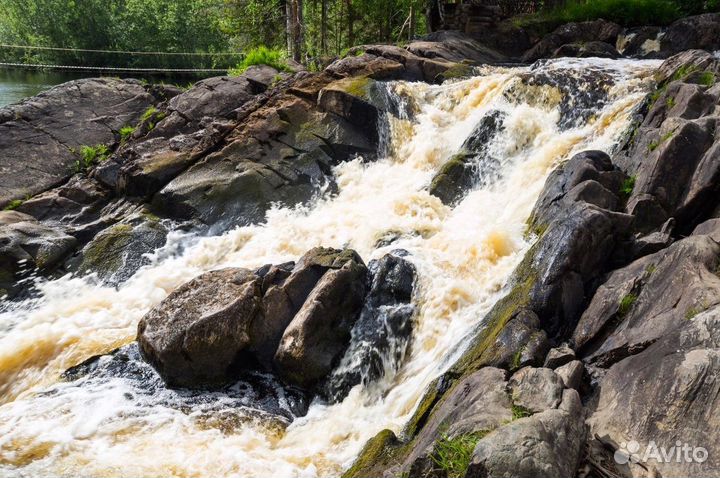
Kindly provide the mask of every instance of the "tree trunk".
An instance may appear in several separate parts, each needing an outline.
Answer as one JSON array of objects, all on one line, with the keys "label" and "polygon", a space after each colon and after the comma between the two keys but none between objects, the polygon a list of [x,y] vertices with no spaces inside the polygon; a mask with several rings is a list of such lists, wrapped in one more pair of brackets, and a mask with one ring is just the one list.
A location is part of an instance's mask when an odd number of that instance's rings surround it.
[{"label": "tree trunk", "polygon": [[296,29],[294,59],[298,62],[302,62],[303,58],[302,58],[304,43],[304,28],[303,5],[302,0],[294,0],[295,8],[295,25]]},{"label": "tree trunk", "polygon": [[415,38],[416,24],[416,17],[414,1],[412,1],[410,5],[410,10],[409,17],[410,15],[409,29],[408,40],[411,41]]},{"label": "tree trunk", "polygon": [[320,50],[323,55],[327,55],[327,31],[328,15],[327,0],[321,0],[321,15]]},{"label": "tree trunk", "polygon": [[286,0],[285,5],[286,29],[286,33],[287,53],[289,58],[293,58],[293,13],[292,15],[293,6],[292,4],[293,0]]},{"label": "tree trunk", "polygon": [[354,18],[353,11],[352,0],[346,0],[347,15],[348,23],[348,47],[354,46]]}]

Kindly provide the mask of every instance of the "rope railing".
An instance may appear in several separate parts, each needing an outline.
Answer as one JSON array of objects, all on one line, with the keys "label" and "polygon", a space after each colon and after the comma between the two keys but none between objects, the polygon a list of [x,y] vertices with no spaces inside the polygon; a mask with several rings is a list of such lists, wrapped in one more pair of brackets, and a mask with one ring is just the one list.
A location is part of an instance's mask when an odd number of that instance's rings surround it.
[{"label": "rope railing", "polygon": [[0,62],[0,67],[29,68],[54,69],[65,70],[92,71],[108,71],[134,73],[210,73],[227,72],[227,69],[199,69],[177,68],[148,68],[116,67],[86,66],[61,65],[49,64],[36,64],[22,63]]},{"label": "rope railing", "polygon": [[76,52],[91,53],[138,55],[176,56],[243,56],[243,54],[238,52],[170,52],[148,51],[134,51],[114,50],[92,49],[71,48],[61,47],[33,46],[29,45],[0,44],[0,48],[6,48],[51,51]]}]

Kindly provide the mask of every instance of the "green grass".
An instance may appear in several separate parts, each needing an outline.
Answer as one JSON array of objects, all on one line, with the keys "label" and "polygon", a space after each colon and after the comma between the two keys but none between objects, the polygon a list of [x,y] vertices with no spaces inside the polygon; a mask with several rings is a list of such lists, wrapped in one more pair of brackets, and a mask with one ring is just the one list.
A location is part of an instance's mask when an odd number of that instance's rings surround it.
[{"label": "green grass", "polygon": [[621,186],[620,194],[625,197],[629,197],[633,193],[636,181],[636,176],[631,176],[624,180]]},{"label": "green grass", "polygon": [[21,206],[24,202],[23,200],[18,199],[10,201],[3,209],[3,210],[8,211],[14,210]]},{"label": "green grass", "polygon": [[709,87],[713,87],[716,82],[716,75],[712,72],[708,71],[704,71],[699,77],[698,80],[699,84]]},{"label": "green grass", "polygon": [[135,131],[135,127],[131,126],[126,126],[122,128],[121,128],[119,132],[120,133],[121,143],[125,143]]},{"label": "green grass", "polygon": [[518,351],[514,353],[511,364],[510,369],[512,371],[518,370],[520,367],[523,350],[524,349],[519,349]]},{"label": "green grass", "polygon": [[154,115],[158,112],[157,108],[153,106],[150,106],[143,114],[141,117],[141,121],[144,122],[148,120]]},{"label": "green grass", "polygon": [[533,413],[529,410],[524,407],[517,405],[513,403],[511,406],[512,420],[515,420],[531,416]]},{"label": "green grass", "polygon": [[675,98],[671,97],[668,97],[666,100],[666,107],[669,109],[673,108],[676,104]]},{"label": "green grass", "polygon": [[79,153],[80,157],[75,164],[75,171],[78,173],[83,173],[88,171],[92,167],[104,161],[109,157],[110,153],[109,148],[105,145],[99,144],[95,146],[81,146]]},{"label": "green grass", "polygon": [[464,476],[470,464],[476,443],[490,432],[484,431],[461,435],[451,439],[444,435],[436,444],[432,458],[437,467],[443,470],[448,478],[459,478]]},{"label": "green grass", "polygon": [[673,81],[683,80],[689,76],[693,73],[697,71],[697,66],[693,65],[683,65],[675,72],[672,78]]},{"label": "green grass", "polygon": [[638,294],[631,292],[624,296],[621,300],[618,308],[618,312],[617,312],[620,317],[625,317],[630,311],[634,305],[638,298]]},{"label": "green grass", "polygon": [[645,268],[645,272],[649,275],[653,274],[657,269],[657,266],[654,264],[650,264]]},{"label": "green grass", "polygon": [[245,72],[250,66],[259,65],[267,65],[279,71],[291,71],[286,61],[284,51],[271,49],[264,46],[260,46],[248,52],[241,63],[236,68],[232,68],[227,72],[231,76],[238,76]]},{"label": "green grass", "polygon": [[678,0],[594,0],[590,1],[572,0],[561,7],[537,14],[518,18],[514,23],[519,26],[527,26],[541,22],[557,26],[563,23],[587,21],[602,19],[615,22],[625,26],[660,25],[668,25],[684,15]]}]

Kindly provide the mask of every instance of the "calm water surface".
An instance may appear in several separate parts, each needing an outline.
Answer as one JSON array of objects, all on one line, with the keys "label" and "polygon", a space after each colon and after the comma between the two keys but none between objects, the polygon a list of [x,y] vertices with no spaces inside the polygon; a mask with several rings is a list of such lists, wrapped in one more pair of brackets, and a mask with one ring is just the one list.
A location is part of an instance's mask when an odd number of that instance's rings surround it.
[{"label": "calm water surface", "polygon": [[0,68],[0,107],[10,104],[18,102],[24,98],[35,95],[49,88],[58,84],[82,77],[82,75],[59,72],[52,72],[32,71]]}]

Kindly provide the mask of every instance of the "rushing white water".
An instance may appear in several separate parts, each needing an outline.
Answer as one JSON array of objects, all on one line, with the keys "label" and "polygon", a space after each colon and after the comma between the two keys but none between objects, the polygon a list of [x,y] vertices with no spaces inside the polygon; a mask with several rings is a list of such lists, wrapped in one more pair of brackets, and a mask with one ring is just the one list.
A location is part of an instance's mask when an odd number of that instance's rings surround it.
[{"label": "rushing white water", "polygon": [[[634,108],[646,94],[656,62],[593,60],[556,60],[536,68],[485,68],[478,77],[440,86],[399,82],[388,86],[412,112],[407,119],[389,119],[388,157],[368,164],[358,159],[336,167],[339,192],[303,208],[270,210],[265,224],[239,228],[213,238],[174,237],[170,241],[184,246],[179,254],[154,261],[117,289],[94,284],[91,279],[67,277],[42,284],[42,299],[0,313],[0,439],[0,473],[9,476],[335,476],[349,465],[367,440],[385,427],[400,433],[428,384],[456,360],[468,334],[498,297],[507,278],[529,246],[524,236],[525,222],[549,172],[561,161],[586,148],[610,151],[627,128]],[[413,302],[418,306],[411,347],[398,373],[366,388],[357,385],[343,402],[330,406],[316,401],[307,414],[285,428],[267,426],[259,420],[215,427],[204,412],[167,406],[166,401],[138,400],[124,378],[57,383],[60,372],[92,355],[106,352],[133,340],[138,319],[176,287],[206,270],[229,266],[253,267],[296,259],[312,246],[354,247],[367,262],[399,247],[407,250],[419,273]],[[474,190],[452,209],[427,193],[427,185],[446,159],[455,154],[482,118],[492,111],[504,112],[504,128],[487,146],[492,156],[500,161],[501,178]],[[521,80],[544,75],[577,79],[577,98],[595,88],[588,80],[600,74],[610,79],[604,83],[606,99],[588,106],[591,113],[574,122],[562,117],[582,102],[562,103],[564,92],[553,86],[529,86]],[[390,235],[399,237],[392,245],[376,248],[378,241]]]}]

